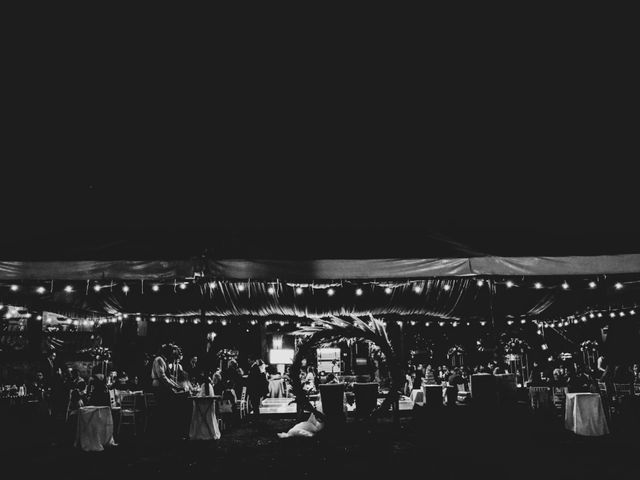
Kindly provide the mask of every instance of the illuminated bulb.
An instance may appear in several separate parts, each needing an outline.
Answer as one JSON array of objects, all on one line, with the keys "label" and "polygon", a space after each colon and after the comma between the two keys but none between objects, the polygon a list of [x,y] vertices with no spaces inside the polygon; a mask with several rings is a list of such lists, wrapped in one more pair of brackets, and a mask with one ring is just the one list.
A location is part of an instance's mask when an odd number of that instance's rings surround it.
[{"label": "illuminated bulb", "polygon": [[481,326],[485,326],[486,325],[486,321],[481,321],[480,324]]},{"label": "illuminated bulb", "polygon": [[125,285],[122,287],[122,291],[125,293],[129,292],[130,288],[128,285]]},{"label": "illuminated bulb", "polygon": [[635,310],[632,309],[629,313],[632,315],[635,315],[636,314]]},{"label": "illuminated bulb", "polygon": [[594,313],[590,313],[589,315],[589,319],[590,317],[591,319],[595,318],[595,314]]},{"label": "illuminated bulb", "polygon": [[185,322],[184,318],[180,318],[179,321],[180,324],[184,324]]},{"label": "illuminated bulb", "polygon": [[279,322],[280,326],[284,326],[285,324],[285,322],[283,321],[281,321]]},{"label": "illuminated bulb", "polygon": [[300,328],[301,327],[301,323],[299,322],[297,322],[296,325],[297,328]]},{"label": "illuminated bulb", "polygon": [[415,286],[414,288],[414,292],[419,294],[420,293],[422,292],[422,287],[420,286]]},{"label": "illuminated bulb", "polygon": [[578,322],[578,319],[574,319],[573,322],[574,324],[578,324],[579,320]]},{"label": "illuminated bulb", "polygon": [[587,320],[586,316],[582,316],[581,319],[583,322],[586,322]]},{"label": "illuminated bulb", "polygon": [[[42,316],[40,315],[38,315],[37,318],[37,320],[42,320]],[[50,320],[49,318],[48,320]]]},{"label": "illuminated bulb", "polygon": [[78,326],[80,323],[78,320],[74,320],[73,322],[73,326],[74,325]]},{"label": "illuminated bulb", "polygon": [[613,312],[611,312],[610,315],[611,318],[614,318],[615,317],[615,313]]},{"label": "illuminated bulb", "polygon": [[127,319],[128,318],[128,314],[124,314],[123,317],[123,318]]},{"label": "illuminated bulb", "polygon": [[400,321],[398,321],[396,322],[398,326],[402,326],[402,322]]},{"label": "illuminated bulb", "polygon": [[275,288],[272,286],[268,287],[268,290],[267,290],[269,294],[274,294],[275,292]]},{"label": "illuminated bulb", "polygon": [[540,330],[537,330],[537,334],[540,335],[542,335],[542,330],[538,329]]},{"label": "illuminated bulb", "polygon": [[101,290],[101,286],[99,285],[94,285],[93,289],[94,289],[95,292],[99,292]]},{"label": "illuminated bulb", "polygon": [[245,290],[245,286],[244,284],[240,284],[238,287],[239,292],[240,291],[244,291]]},{"label": "illuminated bulb", "polygon": [[456,322],[454,322],[452,323],[453,327],[457,327],[458,325],[458,323]]},{"label": "illuminated bulb", "polygon": [[117,319],[113,318],[111,319],[111,323],[116,323],[117,321]]},{"label": "illuminated bulb", "polygon": [[30,313],[28,313],[24,316],[27,318],[31,318],[32,316],[32,314]]},{"label": "illuminated bulb", "polygon": [[569,284],[566,282],[565,281],[562,285],[562,288],[566,290],[569,289]]},{"label": "illuminated bulb", "polygon": [[526,319],[522,319],[521,322],[521,324],[525,324],[526,323]]},{"label": "illuminated bulb", "polygon": [[210,282],[208,285],[210,289],[214,289],[215,287],[215,282]]},{"label": "illuminated bulb", "polygon": [[569,321],[565,321],[564,324],[564,326],[569,326],[570,322],[569,324]]},{"label": "illuminated bulb", "polygon": [[333,296],[335,292],[336,291],[332,288],[330,288],[327,290],[327,294],[330,296]]},{"label": "illuminated bulb", "polygon": [[356,289],[355,293],[357,296],[361,296],[363,294],[363,290],[361,288],[357,288],[359,289]]},{"label": "illuminated bulb", "polygon": [[450,290],[450,288],[451,288],[449,284],[445,284],[443,288],[446,291]]},{"label": "illuminated bulb", "polygon": [[227,321],[223,319],[221,322],[221,325],[225,326],[227,325]]},{"label": "illuminated bulb", "polygon": [[426,322],[425,324],[428,328],[430,326],[431,322]]},{"label": "illuminated bulb", "polygon": [[509,281],[506,282],[507,289],[508,288],[510,288],[514,286],[514,283],[513,282],[509,280]]},{"label": "illuminated bulb", "polygon": [[68,286],[65,286],[64,290],[66,293],[70,293],[73,292],[73,287],[70,285],[66,285]]},{"label": "illuminated bulb", "polygon": [[483,279],[482,279],[478,279],[477,282],[477,286],[481,287],[482,285],[483,287],[484,281]]},{"label": "illuminated bulb", "polygon": [[597,315],[598,318],[602,318],[602,316],[603,316],[601,312],[598,312]]},{"label": "illuminated bulb", "polygon": [[507,323],[508,325],[512,325],[514,323],[513,320],[508,320]]},{"label": "illuminated bulb", "polygon": [[297,292],[295,293],[299,295],[303,293],[303,289],[301,287],[297,287],[295,291]]},{"label": "illuminated bulb", "polygon": [[542,344],[541,346],[542,350],[547,350],[548,348],[547,344]]},{"label": "illuminated bulb", "polygon": [[10,289],[15,292],[16,291],[19,289],[18,285],[14,285],[16,284],[12,285],[11,285]]},{"label": "illuminated bulb", "polygon": [[211,325],[212,323],[213,325],[213,320],[209,319],[208,321],[207,319],[207,324]]},{"label": "illuminated bulb", "polygon": [[534,286],[536,289],[540,289],[542,288],[542,284],[540,282],[536,282],[534,285]]},{"label": "illuminated bulb", "polygon": [[156,321],[156,317],[154,316],[153,315],[150,319],[151,322],[155,322]]},{"label": "illuminated bulb", "polygon": [[411,321],[410,323],[413,327],[416,323],[415,321]]},{"label": "illuminated bulb", "polygon": [[169,318],[165,318],[165,322],[166,324],[170,323],[170,319]]},{"label": "illuminated bulb", "polygon": [[157,292],[158,292],[160,287],[158,286],[160,285],[154,284],[152,287],[152,291]]},{"label": "illuminated bulb", "polygon": [[198,319],[194,319],[194,323],[193,321],[194,324],[199,324],[200,322],[200,320]]},{"label": "illuminated bulb", "polygon": [[251,320],[251,325],[256,325],[257,323],[257,321],[255,320]]},{"label": "illuminated bulb", "polygon": [[386,287],[385,289],[385,293],[387,294],[391,294],[392,293],[392,289],[390,287]]},{"label": "illuminated bulb", "polygon": [[441,326],[441,327],[445,325],[445,322],[441,322],[443,321],[439,322],[439,326]]},{"label": "illuminated bulb", "polygon": [[179,286],[179,288],[183,290],[187,288],[187,284],[185,283],[181,283]]},{"label": "illuminated bulb", "polygon": [[618,289],[618,290],[623,288],[623,284],[619,282],[618,281],[615,285],[615,288]]},{"label": "illuminated bulb", "polygon": [[589,283],[589,287],[593,289],[594,288],[596,287],[596,282],[592,281],[590,282]]},{"label": "illuminated bulb", "polygon": [[621,311],[619,314],[620,317],[624,317],[625,315],[625,313]]},{"label": "illuminated bulb", "polygon": [[137,322],[141,321],[141,317],[139,316],[137,316],[136,319],[136,321],[139,321]]},{"label": "illuminated bulb", "polygon": [[42,286],[41,286],[36,289],[37,293],[41,294],[45,293],[46,289]]}]

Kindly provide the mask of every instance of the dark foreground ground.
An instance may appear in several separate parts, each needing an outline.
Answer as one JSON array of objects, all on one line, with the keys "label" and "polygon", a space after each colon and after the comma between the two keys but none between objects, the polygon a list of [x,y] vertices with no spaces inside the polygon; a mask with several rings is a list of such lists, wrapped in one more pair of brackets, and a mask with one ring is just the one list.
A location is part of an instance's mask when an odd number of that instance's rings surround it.
[{"label": "dark foreground ground", "polygon": [[279,439],[276,434],[287,430],[296,423],[296,419],[262,419],[257,425],[246,423],[225,432],[219,441],[205,442],[180,441],[173,445],[153,445],[152,438],[119,438],[117,447],[98,453],[84,453],[64,444],[52,447],[39,440],[36,426],[23,423],[19,431],[3,430],[1,478],[19,478],[113,479],[130,478],[266,478],[288,479],[307,478],[338,479],[388,478],[393,480],[413,478],[450,479],[498,478],[539,479],[640,479],[640,428],[636,420],[618,420],[612,426],[616,431],[608,437],[594,438],[578,437],[564,430],[560,419],[547,416],[535,416],[520,406],[498,411],[475,410],[471,407],[457,407],[436,412],[418,409],[395,425],[388,417],[369,425],[351,421],[339,428],[327,428],[319,437],[312,439]]}]

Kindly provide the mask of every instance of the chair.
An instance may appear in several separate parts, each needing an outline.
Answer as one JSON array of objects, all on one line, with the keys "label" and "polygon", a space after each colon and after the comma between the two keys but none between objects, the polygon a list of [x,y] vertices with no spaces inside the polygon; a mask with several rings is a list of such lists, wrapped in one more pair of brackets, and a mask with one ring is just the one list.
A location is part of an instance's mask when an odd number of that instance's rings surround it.
[{"label": "chair", "polygon": [[337,383],[333,384],[324,384],[318,385],[322,407],[322,414],[328,419],[342,421],[346,421],[345,406],[345,394],[346,384],[342,383]]},{"label": "chair", "polygon": [[549,407],[551,404],[551,392],[549,387],[541,386],[529,386],[529,396],[531,408],[534,410],[537,410],[541,408]]},{"label": "chair", "polygon": [[356,417],[360,418],[364,418],[368,417],[377,405],[378,387],[378,383],[374,382],[369,382],[365,383],[354,383],[353,388],[355,397]]},{"label": "chair", "polygon": [[555,408],[557,413],[564,415],[565,409],[566,399],[566,395],[568,392],[568,387],[552,387],[552,394],[553,404]]},{"label": "chair", "polygon": [[120,418],[118,426],[118,435],[120,435],[121,426],[124,424],[131,425],[133,426],[133,435],[136,436],[136,414],[140,413],[143,411],[136,408],[137,399],[141,397],[138,395],[124,395],[121,399],[121,403]]},{"label": "chair", "polygon": [[154,411],[157,406],[157,401],[155,395],[152,393],[144,393],[144,417],[145,421],[144,426],[144,431],[146,432],[148,425],[150,414]]},{"label": "chair", "polygon": [[232,415],[234,411],[234,406],[231,400],[223,399],[218,402],[218,422],[220,430],[223,431],[226,429],[226,424],[224,420],[223,415],[228,416]]},{"label": "chair", "polygon": [[615,383],[613,384],[614,388],[614,392],[616,396],[616,397],[633,395],[633,388],[632,384],[627,384]]},{"label": "chair", "polygon": [[237,400],[236,405],[239,411],[240,415],[240,419],[247,415],[248,410],[247,403],[246,394],[247,396],[247,387],[243,385],[241,393],[241,396],[239,400]]}]

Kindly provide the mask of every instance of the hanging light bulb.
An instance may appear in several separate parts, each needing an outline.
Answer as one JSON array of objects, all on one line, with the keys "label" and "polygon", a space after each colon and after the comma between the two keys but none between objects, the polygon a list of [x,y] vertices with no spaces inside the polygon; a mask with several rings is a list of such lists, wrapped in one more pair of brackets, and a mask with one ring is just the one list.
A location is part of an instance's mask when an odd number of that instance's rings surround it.
[{"label": "hanging light bulb", "polygon": [[565,290],[569,289],[569,285],[566,281],[562,284],[562,288]]},{"label": "hanging light bulb", "polygon": [[297,322],[296,325],[297,328],[300,328],[301,327],[301,323],[299,322]]},{"label": "hanging light bulb", "polygon": [[614,318],[615,316],[615,312],[611,312],[610,315],[611,318]]},{"label": "hanging light bulb", "polygon": [[243,291],[245,290],[245,285],[241,283],[241,284],[238,285],[238,290],[242,292]]},{"label": "hanging light bulb", "polygon": [[201,321],[197,318],[195,319],[194,319],[193,323],[195,324],[199,324],[200,322]]},{"label": "hanging light bulb", "polygon": [[420,294],[422,291],[422,287],[418,285],[414,286],[414,289],[413,289],[415,293]]},{"label": "hanging light bulb", "polygon": [[211,325],[213,324],[213,320],[212,319],[208,319],[207,322],[207,324]]},{"label": "hanging light bulb", "polygon": [[402,322],[400,321],[398,321],[396,322],[398,326],[402,326]]},{"label": "hanging light bulb", "polygon": [[284,326],[285,324],[285,322],[283,321],[281,321],[279,322],[280,326]]},{"label": "hanging light bulb", "polygon": [[521,319],[521,322],[519,323],[524,324],[526,323],[526,319]]},{"label": "hanging light bulb", "polygon": [[297,295],[298,294],[299,295],[303,293],[303,291],[302,287],[297,287],[295,291]]},{"label": "hanging light bulb", "polygon": [[211,290],[213,290],[214,289],[216,285],[215,282],[209,282],[208,285]]},{"label": "hanging light bulb", "polygon": [[226,326],[227,324],[227,320],[223,319],[221,322],[221,324],[222,326]]},{"label": "hanging light bulb", "polygon": [[130,287],[128,285],[124,285],[122,288],[122,290],[124,293],[128,293],[130,291]]},{"label": "hanging light bulb", "polygon": [[140,316],[136,316],[136,321],[139,322],[142,320]]},{"label": "hanging light bulb", "polygon": [[541,289],[543,286],[541,282],[537,282],[534,284],[534,288],[539,289]]},{"label": "hanging light bulb", "polygon": [[574,319],[573,322],[574,324],[578,324],[579,323],[578,319]]},{"label": "hanging light bulb", "polygon": [[391,294],[392,293],[392,289],[390,287],[386,287],[385,289],[385,293],[387,294]]},{"label": "hanging light bulb", "polygon": [[570,322],[569,321],[565,321],[564,324],[564,326],[569,326]]},{"label": "hanging light bulb", "polygon": [[508,320],[507,323],[508,325],[512,325],[514,323],[513,320]]},{"label": "hanging light bulb", "polygon": [[480,325],[483,326],[487,325],[486,324],[486,321],[480,321]]},{"label": "hanging light bulb", "polygon": [[477,286],[479,287],[483,286],[484,282],[484,280],[482,279],[478,279],[477,282]]},{"label": "hanging light bulb", "polygon": [[185,290],[187,288],[187,284],[185,283],[180,283],[179,288],[183,290]]},{"label": "hanging light bulb", "polygon": [[589,287],[593,289],[594,288],[596,288],[596,282],[594,281],[590,281],[589,283]]},{"label": "hanging light bulb", "polygon": [[180,324],[184,324],[185,323],[185,319],[184,318],[180,318],[179,321]]},{"label": "hanging light bulb", "polygon": [[510,280],[509,279],[506,283],[507,288],[512,288],[514,285],[514,283]]},{"label": "hanging light bulb", "polygon": [[614,285],[617,290],[618,288],[618,290],[623,288],[623,284],[619,282],[618,282]]},{"label": "hanging light bulb", "polygon": [[458,322],[455,322],[455,320],[452,324],[453,327],[457,327],[458,326]]},{"label": "hanging light bulb", "polygon": [[45,287],[41,286],[39,286],[36,290],[37,293],[40,294],[44,294],[46,291]]},{"label": "hanging light bulb", "polygon": [[39,314],[36,318],[38,319],[36,320],[42,320],[42,316],[40,315]]},{"label": "hanging light bulb", "polygon": [[625,312],[621,311],[620,313],[619,311],[619,316],[622,317],[624,317],[625,316]]},{"label": "hanging light bulb", "polygon": [[410,320],[410,323],[413,327],[416,323],[416,322],[412,320],[411,322]]},{"label": "hanging light bulb", "polygon": [[154,316],[153,315],[150,319],[151,322],[155,322],[156,321],[156,317]]},{"label": "hanging light bulb", "polygon": [[363,292],[364,291],[360,288],[357,288],[355,292],[356,295],[358,296],[362,296]]},{"label": "hanging light bulb", "polygon": [[542,330],[538,329],[537,332],[538,335],[542,335],[543,331],[542,333]]},{"label": "hanging light bulb", "polygon": [[598,318],[602,318],[602,316],[603,316],[601,312],[598,312],[597,315]]},{"label": "hanging light bulb", "polygon": [[67,293],[72,293],[73,291],[73,287],[71,285],[67,285],[66,287],[65,285],[64,291]]},{"label": "hanging light bulb", "polygon": [[19,286],[14,284],[10,286],[11,291],[16,292],[17,290],[18,292]]},{"label": "hanging light bulb", "polygon": [[152,287],[152,291],[157,292],[158,292],[160,288],[158,284],[154,284]]},{"label": "hanging light bulb", "polygon": [[102,287],[100,285],[96,284],[97,285],[94,285],[93,289],[95,292],[99,292],[100,291]]},{"label": "hanging light bulb", "polygon": [[254,319],[253,319],[250,321],[251,325],[256,325],[257,323],[258,322]]},{"label": "hanging light bulb", "polygon": [[440,323],[439,321],[439,326],[441,326],[441,327],[445,325],[445,322],[441,321]]},{"label": "hanging light bulb", "polygon": [[581,319],[584,323],[585,322],[587,321],[587,317],[586,316],[582,316]]},{"label": "hanging light bulb", "polygon": [[635,315],[636,313],[634,309],[630,310],[630,315]]},{"label": "hanging light bulb", "polygon": [[329,288],[327,291],[327,293],[329,296],[333,296],[335,294],[335,290],[333,288]]},{"label": "hanging light bulb", "polygon": [[592,311],[589,315],[589,318],[593,319],[594,317],[595,319],[595,315]]},{"label": "hanging light bulb", "polygon": [[273,286],[269,286],[271,287],[268,287],[267,292],[268,290],[268,293],[273,295],[275,292],[275,288]]},{"label": "hanging light bulb", "polygon": [[428,327],[431,325],[431,322],[428,321],[424,324]]},{"label": "hanging light bulb", "polygon": [[123,314],[123,318],[127,319],[128,318],[128,314],[124,313],[126,314]]}]

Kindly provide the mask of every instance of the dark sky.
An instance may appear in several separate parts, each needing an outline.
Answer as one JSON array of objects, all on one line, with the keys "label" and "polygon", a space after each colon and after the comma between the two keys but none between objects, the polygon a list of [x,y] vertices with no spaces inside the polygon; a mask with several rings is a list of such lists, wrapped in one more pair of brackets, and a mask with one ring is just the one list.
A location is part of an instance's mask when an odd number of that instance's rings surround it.
[{"label": "dark sky", "polygon": [[[527,254],[638,251],[637,135],[630,117],[635,100],[621,73],[608,68],[606,82],[594,73],[594,63],[609,57],[591,49],[586,62],[524,58],[469,54],[422,61],[403,50],[381,49],[332,50],[338,57],[321,51],[302,57],[253,49],[250,57],[231,53],[208,63],[171,50],[132,50],[120,57],[107,44],[88,55],[44,51],[41,64],[22,55],[16,68],[8,69],[14,86],[6,90],[3,164],[0,174],[3,255],[34,255],[38,244],[42,255],[59,255],[63,245],[139,243],[135,254],[177,255],[209,245],[222,256],[426,256],[448,253],[443,244],[482,253]],[[198,246],[180,247],[189,240]]]}]

